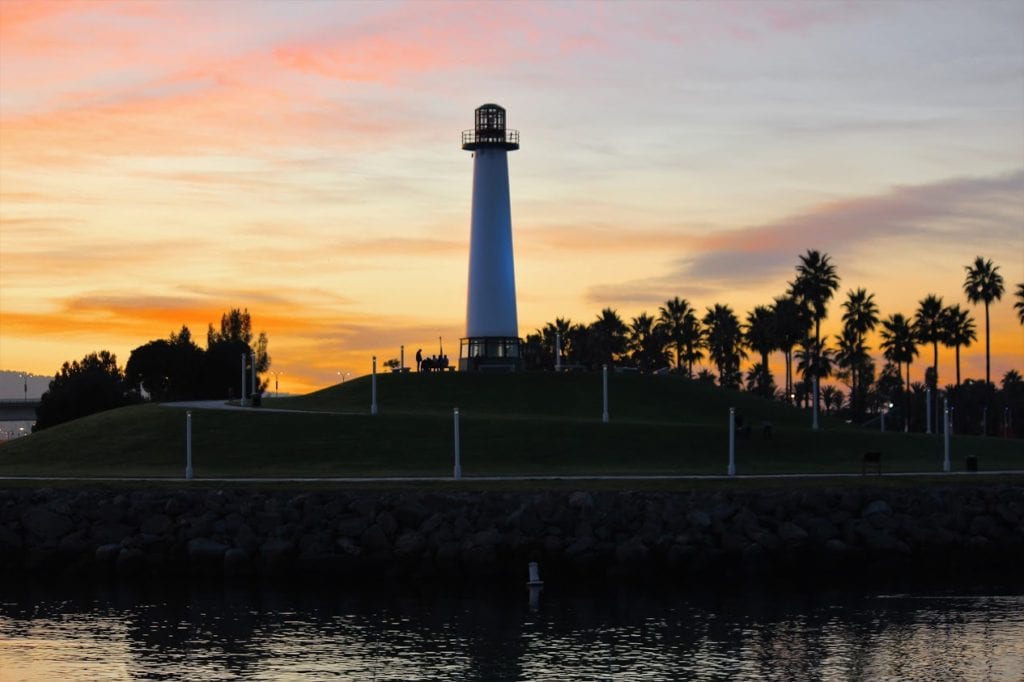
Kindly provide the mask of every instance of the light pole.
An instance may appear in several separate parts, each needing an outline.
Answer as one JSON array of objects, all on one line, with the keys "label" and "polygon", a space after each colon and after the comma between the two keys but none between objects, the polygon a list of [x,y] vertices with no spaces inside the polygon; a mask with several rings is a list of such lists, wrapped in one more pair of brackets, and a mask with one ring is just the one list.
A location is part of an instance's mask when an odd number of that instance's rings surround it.
[{"label": "light pole", "polygon": [[280,374],[285,373],[282,371],[270,371],[269,373],[273,375],[275,380],[275,390],[274,392],[276,397],[279,397],[279,380],[278,378]]},{"label": "light pole", "polygon": [[349,375],[352,373],[348,372],[339,371],[336,373],[340,380],[339,383],[344,383],[347,376],[351,376]]},{"label": "light pole", "polygon": [[27,379],[28,375],[27,374],[23,374],[24,388],[24,402],[28,403],[27,402],[27,391],[28,393]]},{"label": "light pole", "polygon": [[241,389],[239,406],[245,406],[246,396],[246,365],[247,353],[241,353]]}]

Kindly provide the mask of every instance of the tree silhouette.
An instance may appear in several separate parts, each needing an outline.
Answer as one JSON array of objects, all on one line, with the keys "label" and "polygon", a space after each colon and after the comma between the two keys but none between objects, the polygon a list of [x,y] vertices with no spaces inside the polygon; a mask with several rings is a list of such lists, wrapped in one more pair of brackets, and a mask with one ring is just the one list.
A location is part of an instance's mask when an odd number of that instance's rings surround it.
[{"label": "tree silhouette", "polygon": [[931,343],[933,347],[933,361],[932,372],[925,384],[934,389],[938,386],[937,354],[939,342],[944,340],[946,335],[944,324],[944,308],[942,298],[930,293],[919,302],[914,325],[917,338],[921,343]]},{"label": "tree silhouette", "polygon": [[702,321],[707,331],[707,345],[710,357],[718,369],[720,386],[730,388],[738,388],[741,379],[739,366],[741,360],[747,357],[742,345],[742,336],[739,320],[728,305],[715,304],[713,308],[708,308]]},{"label": "tree silhouette", "polygon": [[698,348],[698,361],[703,354],[699,352],[700,338],[700,330],[695,311],[687,300],[674,297],[660,307],[657,323],[663,330],[667,340],[673,347],[676,357],[676,371],[681,371],[683,362],[688,361],[688,376],[692,376],[693,351]]},{"label": "tree silhouette", "polygon": [[202,376],[205,352],[192,341],[191,331],[184,325],[178,334],[172,332],[167,340],[161,339],[152,341],[133,350],[125,367],[126,381],[133,387],[141,385],[154,401],[194,399],[202,396]]},{"label": "tree silhouette", "polygon": [[972,342],[977,340],[974,320],[970,316],[969,311],[961,308],[959,304],[945,308],[943,312],[942,326],[944,331],[943,340],[944,345],[955,348],[956,385],[957,389],[961,386],[960,364],[960,347],[970,347]]},{"label": "tree silhouette", "polygon": [[1000,299],[1004,290],[1004,281],[998,270],[998,266],[994,266],[991,260],[986,260],[978,255],[971,266],[964,266],[967,273],[963,287],[968,301],[973,304],[983,301],[985,308],[985,342],[986,364],[986,384],[990,384],[990,328],[989,307],[991,302]]},{"label": "tree silhouette", "polygon": [[759,305],[748,313],[745,324],[742,329],[744,343],[761,357],[759,368],[763,375],[757,382],[761,395],[770,399],[774,393],[774,383],[771,379],[768,358],[770,353],[776,349],[778,336],[775,329],[775,313],[771,306]]},{"label": "tree silhouette", "polygon": [[37,418],[33,431],[39,431],[75,419],[99,412],[135,403],[140,400],[139,396],[125,380],[123,371],[117,366],[116,356],[107,350],[86,355],[81,361],[65,362],[41,397],[40,403],[36,410]]},{"label": "tree silhouette", "polygon": [[668,355],[665,349],[667,345],[667,338],[662,327],[656,325],[654,318],[643,311],[640,316],[633,318],[628,330],[627,347],[631,354],[631,358],[637,368],[644,372],[650,372],[668,365],[669,361]]},{"label": "tree silhouette", "polygon": [[866,365],[870,360],[866,338],[867,334],[874,330],[878,322],[878,308],[874,301],[874,294],[870,294],[863,288],[847,291],[847,298],[842,305],[844,311],[842,316],[843,331],[837,339],[839,350],[837,362],[849,372],[850,380],[850,403],[855,416],[859,416],[863,413],[864,407],[862,398],[866,393],[862,379]]},{"label": "tree silhouette", "polygon": [[[268,341],[266,334],[261,332],[256,341],[255,347],[251,346],[253,340],[250,315],[247,310],[234,309],[222,315],[219,332],[215,330],[212,324],[208,326],[207,339],[206,360],[203,374],[205,383],[204,394],[212,398],[231,397],[237,388],[240,392],[240,380],[242,356],[254,355],[256,374],[266,373],[270,365],[270,357],[267,351]],[[257,386],[249,386],[250,379],[246,379],[246,393],[259,392],[265,389],[267,383],[257,378]]]},{"label": "tree silhouette", "polygon": [[809,333],[811,322],[808,314],[792,296],[775,297],[773,308],[775,315],[774,329],[777,336],[776,345],[784,354],[786,367],[786,382],[785,389],[787,402],[794,392],[792,379],[793,359],[793,349]]},{"label": "tree silhouette", "polygon": [[597,320],[590,325],[591,338],[595,364],[607,364],[610,368],[626,352],[626,336],[628,329],[616,311],[610,308],[605,308],[600,313]]},{"label": "tree silhouette", "polygon": [[1024,283],[1018,283],[1016,292],[1015,292],[1014,297],[1018,300],[1014,303],[1014,307],[1017,313],[1018,318],[1021,324],[1024,325]]},{"label": "tree silhouette", "polygon": [[806,395],[812,394],[814,377],[818,378],[819,382],[832,374],[832,351],[820,344],[813,338],[807,337],[800,342],[796,353],[797,369],[802,377]]},{"label": "tree silhouette", "polygon": [[868,350],[863,338],[851,324],[843,325],[842,331],[836,338],[837,349],[834,355],[836,363],[840,370],[836,375],[840,378],[846,380],[850,389],[850,406],[855,418],[859,419],[866,408],[865,400],[874,369]]},{"label": "tree silhouette", "polygon": [[791,284],[789,293],[798,303],[809,312],[815,331],[815,341],[817,346],[821,346],[820,329],[821,322],[827,315],[827,304],[838,288],[839,282],[835,268],[830,261],[830,257],[815,250],[809,250],[805,255],[800,256],[800,262],[797,267],[797,276]]},{"label": "tree silhouette", "polygon": [[[884,357],[898,366],[902,363],[906,364],[906,392],[908,402],[910,391],[910,365],[913,359],[919,353],[916,345],[913,322],[899,313],[897,313],[882,321],[881,338],[880,348],[884,351]],[[909,403],[907,403],[907,415],[905,415],[905,428],[909,429]]]}]

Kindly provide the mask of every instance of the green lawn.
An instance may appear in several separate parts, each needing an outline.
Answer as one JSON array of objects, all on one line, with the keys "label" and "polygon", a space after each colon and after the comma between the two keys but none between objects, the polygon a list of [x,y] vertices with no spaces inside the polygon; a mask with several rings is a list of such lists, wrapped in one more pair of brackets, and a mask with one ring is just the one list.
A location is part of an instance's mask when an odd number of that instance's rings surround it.
[{"label": "green lawn", "polygon": [[[319,411],[315,414],[277,413],[258,408],[241,412],[193,410],[193,453],[196,476],[446,476],[452,473],[453,445],[452,407],[459,406],[463,475],[501,475],[724,474],[728,449],[728,408],[733,405],[752,427],[750,437],[736,439],[738,474],[861,472],[861,454],[872,449],[883,453],[883,471],[941,471],[943,452],[941,437],[916,434],[882,433],[823,418],[821,431],[811,432],[809,413],[742,393],[730,392],[673,377],[614,375],[610,376],[610,424],[601,423],[601,378],[599,374],[543,374],[479,375],[453,373],[442,375],[382,375],[378,377],[379,415],[369,416],[370,382],[366,377],[301,397],[264,400],[264,407]],[[185,458],[185,415],[182,409],[145,405],[102,413],[41,432],[0,446],[0,475],[181,476]],[[982,469],[1024,469],[1024,443],[993,438],[954,437],[952,447],[954,469],[962,469],[965,455],[978,455]],[[765,437],[760,427],[765,420],[772,423],[771,438]]]}]

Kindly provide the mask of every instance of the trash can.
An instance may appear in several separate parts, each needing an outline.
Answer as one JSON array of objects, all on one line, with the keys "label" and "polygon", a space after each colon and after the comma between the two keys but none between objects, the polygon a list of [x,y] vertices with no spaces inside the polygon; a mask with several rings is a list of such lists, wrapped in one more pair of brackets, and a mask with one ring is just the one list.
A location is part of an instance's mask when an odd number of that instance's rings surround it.
[{"label": "trash can", "polygon": [[965,466],[965,470],[969,472],[978,472],[978,459],[976,455],[966,456]]},{"label": "trash can", "polygon": [[262,395],[259,393],[254,393],[251,397],[251,405],[254,407],[261,407]]}]

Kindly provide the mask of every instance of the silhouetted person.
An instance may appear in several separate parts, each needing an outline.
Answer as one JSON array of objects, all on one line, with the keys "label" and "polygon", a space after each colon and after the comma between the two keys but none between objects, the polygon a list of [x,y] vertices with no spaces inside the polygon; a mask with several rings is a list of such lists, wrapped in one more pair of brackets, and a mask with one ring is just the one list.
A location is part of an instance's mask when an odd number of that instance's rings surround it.
[{"label": "silhouetted person", "polygon": [[418,349],[415,356],[416,366],[416,371],[420,373],[423,358],[422,357],[422,349]]}]

